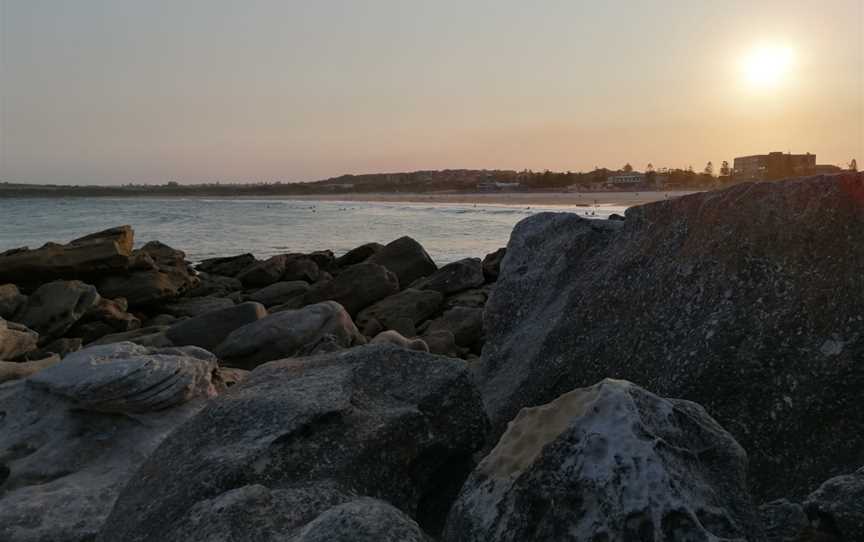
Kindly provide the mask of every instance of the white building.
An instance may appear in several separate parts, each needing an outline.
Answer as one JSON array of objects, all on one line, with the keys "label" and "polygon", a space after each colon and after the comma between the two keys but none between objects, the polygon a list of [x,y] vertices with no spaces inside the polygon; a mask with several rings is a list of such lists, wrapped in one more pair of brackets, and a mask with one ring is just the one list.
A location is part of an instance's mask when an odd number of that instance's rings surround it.
[{"label": "white building", "polygon": [[645,174],[637,172],[627,172],[607,177],[607,185],[622,187],[640,184],[644,183],[646,178]]}]

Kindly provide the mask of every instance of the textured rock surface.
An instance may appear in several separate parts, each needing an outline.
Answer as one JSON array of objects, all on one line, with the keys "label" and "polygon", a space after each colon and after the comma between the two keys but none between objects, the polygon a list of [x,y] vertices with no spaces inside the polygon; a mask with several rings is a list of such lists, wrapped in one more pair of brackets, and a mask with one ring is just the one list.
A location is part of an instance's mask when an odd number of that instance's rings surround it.
[{"label": "textured rock surface", "polygon": [[79,281],[54,281],[41,286],[30,295],[27,306],[15,317],[22,323],[39,333],[42,341],[46,342],[55,338],[59,338],[90,310],[97,306],[100,300],[100,296],[95,287]]},{"label": "textured rock surface", "polygon": [[361,245],[350,250],[340,257],[336,258],[335,263],[337,267],[348,267],[363,262],[380,251],[385,247],[379,243],[372,242]]},{"label": "textured rock surface", "polygon": [[686,401],[663,399],[626,381],[605,380],[591,387],[574,390],[543,406],[522,410],[490,453],[471,474],[448,517],[443,541],[492,541],[701,540],[761,540],[755,512],[746,488],[746,452],[700,406]]},{"label": "textured rock surface", "polygon": [[389,243],[381,250],[366,260],[367,262],[382,265],[398,276],[399,283],[402,288],[408,287],[411,283],[420,278],[431,274],[438,268],[423,247],[412,238],[405,236]]},{"label": "textured rock surface", "polygon": [[309,289],[309,283],[302,281],[284,281],[275,283],[256,291],[249,296],[250,300],[260,303],[266,307],[270,307],[286,303],[295,298],[302,298]]},{"label": "textured rock surface", "polygon": [[248,369],[265,362],[300,355],[307,355],[324,350],[328,351],[334,348],[345,348],[365,342],[347,312],[336,302],[329,301],[308,306],[301,309],[279,312],[243,326],[230,333],[221,344],[213,350],[226,365]]},{"label": "textured rock surface", "polygon": [[257,533],[276,522],[309,524],[323,510],[364,495],[390,503],[425,527],[435,525],[463,477],[471,454],[481,445],[486,423],[479,395],[462,363],[386,345],[375,345],[317,357],[278,361],[259,367],[229,393],[214,400],[199,415],[164,442],[128,484],[103,529],[100,540],[146,541],[157,531],[162,541],[187,540],[195,525],[206,524],[218,509],[223,531]]},{"label": "textured rock surface", "polygon": [[170,300],[198,286],[200,282],[185,259],[185,253],[157,241],[151,241],[132,253],[133,262],[129,265],[129,273],[107,276],[97,282],[98,291],[106,297],[113,298],[124,297],[132,307],[145,306]]},{"label": "textured rock surface", "polygon": [[40,372],[29,379],[30,385],[67,399],[80,408],[101,412],[138,413],[162,410],[187,402],[196,397],[208,398],[217,394],[212,382],[212,375],[217,366],[217,360],[210,352],[194,347],[153,349],[130,343],[117,343],[90,347],[68,355],[62,363]]},{"label": "textured rock surface", "polygon": [[512,235],[496,286],[485,310],[486,341],[477,378],[497,434],[522,407],[546,403],[567,390],[609,377],[627,378],[660,394],[699,401],[750,453],[752,484],[759,500],[801,497],[827,477],[854,470],[864,462],[864,409],[860,409],[860,391],[864,385],[864,297],[835,292],[864,292],[864,175],[849,174],[772,183],[748,184],[628,209],[626,221],[590,221],[566,214],[538,214],[518,223]]},{"label": "textured rock surface", "polygon": [[415,521],[393,506],[379,500],[368,498],[362,498],[330,508],[307,525],[297,537],[297,542],[429,542],[433,539],[426,536]]},{"label": "textured rock surface", "polygon": [[246,268],[236,276],[243,284],[246,288],[264,287],[274,283],[280,281],[285,272],[285,266],[287,258],[285,255],[276,255],[266,260],[254,263]]},{"label": "textured rock surface", "polygon": [[499,274],[501,262],[506,254],[506,248],[501,248],[485,256],[482,262],[482,268],[484,276],[488,282],[497,280]]},{"label": "textured rock surface", "polygon": [[157,413],[134,415],[121,415],[86,411],[62,397],[34,387],[26,379],[0,384],[0,474],[0,540],[11,542],[77,542],[92,541],[110,511],[119,492],[146,457],[164,437],[202,407],[205,400],[199,399]]},{"label": "textured rock surface", "polygon": [[337,301],[354,317],[361,310],[378,301],[399,291],[399,282],[396,275],[383,266],[370,263],[360,263],[347,268],[329,281],[320,282],[312,286],[303,299],[304,304],[316,303],[327,300]]},{"label": "textured rock surface", "polygon": [[779,499],[760,506],[758,510],[766,542],[806,542],[802,535],[809,529],[809,523],[806,515],[801,505],[789,501],[785,499]]},{"label": "textured rock surface", "polygon": [[213,258],[203,260],[197,266],[198,270],[211,274],[231,277],[235,277],[243,270],[257,261],[251,253],[247,253],[236,256]]},{"label": "textured rock surface", "polygon": [[13,322],[9,322],[0,317],[0,360],[12,360],[25,355],[29,352],[36,350],[39,338],[39,334],[20,324]]},{"label": "textured rock surface", "polygon": [[444,297],[438,292],[431,290],[423,290],[407,289],[388,297],[362,310],[357,316],[357,326],[365,332],[370,321],[375,320],[385,329],[393,329],[407,336],[417,335],[414,326],[434,315],[439,310]]},{"label": "textured rock surface", "polygon": [[42,370],[59,363],[61,359],[59,355],[54,354],[41,359],[22,362],[18,362],[0,361],[0,383],[4,382],[28,377]]},{"label": "textured rock surface", "polygon": [[4,284],[0,286],[0,318],[10,319],[22,308],[26,305],[27,300],[27,296],[21,294],[16,285],[12,284]]},{"label": "textured rock surface", "polygon": [[36,250],[18,249],[0,253],[0,282],[9,282],[21,285],[39,284],[56,279],[65,279],[88,278],[111,272],[123,271],[129,266],[133,243],[134,233],[130,226],[121,226],[75,239],[66,245],[49,243]]},{"label": "textured rock surface", "polygon": [[824,483],[808,497],[804,504],[805,511],[817,530],[835,535],[842,541],[859,541],[864,540],[864,466],[853,474],[834,477]]},{"label": "textured rock surface", "polygon": [[446,296],[483,285],[485,280],[480,258],[466,258],[445,265],[430,275],[417,281],[411,285],[411,288],[423,290],[434,290]]},{"label": "textured rock surface", "polygon": [[163,331],[172,344],[179,346],[192,345],[211,350],[220,344],[233,331],[245,325],[259,320],[267,316],[267,312],[263,305],[255,302],[248,302],[205,313],[196,317],[177,322]]},{"label": "textured rock surface", "polygon": [[154,325],[129,331],[106,335],[86,345],[91,346],[104,345],[125,342],[129,342],[145,346],[157,347],[166,346],[175,346],[167,337],[166,332],[169,326],[161,325]]},{"label": "textured rock surface", "polygon": [[483,309],[457,306],[444,312],[440,317],[430,321],[428,325],[422,332],[429,333],[441,330],[447,330],[453,333],[455,342],[460,346],[479,353],[483,342]]},{"label": "textured rock surface", "polygon": [[418,338],[410,339],[403,336],[397,332],[392,330],[388,330],[377,334],[368,344],[392,344],[404,348],[418,351],[429,352],[429,347],[423,340]]}]

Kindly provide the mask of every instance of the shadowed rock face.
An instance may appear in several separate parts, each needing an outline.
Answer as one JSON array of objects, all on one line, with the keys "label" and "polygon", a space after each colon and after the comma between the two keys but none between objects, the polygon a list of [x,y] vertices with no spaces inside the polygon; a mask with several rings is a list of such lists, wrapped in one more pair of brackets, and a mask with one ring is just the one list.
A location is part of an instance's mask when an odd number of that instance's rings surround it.
[{"label": "shadowed rock face", "polygon": [[860,391],[864,385],[864,175],[847,174],[770,183],[752,183],[629,209],[626,222],[584,220],[569,214],[538,214],[519,223],[513,231],[497,284],[484,313],[487,340],[477,378],[497,435],[522,407],[546,403],[567,390],[609,377],[629,379],[661,395],[697,400],[750,452],[752,485],[760,500],[804,495],[823,479],[853,470],[864,463],[864,410],[860,406]]},{"label": "shadowed rock face", "polygon": [[574,390],[543,406],[522,410],[490,453],[473,472],[451,510],[443,538],[444,542],[483,542],[637,540],[761,540],[754,509],[746,488],[746,454],[736,441],[694,402],[660,398],[626,381],[606,380],[592,387]]},{"label": "shadowed rock face", "polygon": [[837,476],[823,483],[817,490],[810,494],[804,504],[807,515],[815,526],[820,531],[833,534],[843,541],[864,540],[864,466],[852,474]]},{"label": "shadowed rock face", "polygon": [[[437,526],[467,472],[465,464],[482,443],[486,424],[479,395],[462,362],[386,345],[373,345],[315,357],[279,361],[260,366],[228,393],[216,399],[184,427],[169,437],[128,484],[102,531],[99,540],[149,541],[155,532],[165,541],[188,540],[191,525],[217,510],[228,510],[219,520],[231,524],[227,531],[250,533],[250,539],[284,539],[253,536],[284,520],[288,527],[306,525],[327,508],[364,496],[382,500],[401,510],[425,528]],[[271,498],[285,503],[302,502],[301,506],[268,506]]]}]

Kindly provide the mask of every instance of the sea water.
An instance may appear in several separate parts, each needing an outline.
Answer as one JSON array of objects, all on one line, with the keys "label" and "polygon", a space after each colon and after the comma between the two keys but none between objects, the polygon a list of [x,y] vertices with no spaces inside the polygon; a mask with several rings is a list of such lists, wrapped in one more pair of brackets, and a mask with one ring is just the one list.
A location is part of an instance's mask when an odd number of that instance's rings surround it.
[{"label": "sea water", "polygon": [[405,235],[418,239],[438,265],[466,257],[480,257],[505,245],[515,224],[530,215],[544,211],[571,212],[592,218],[606,218],[611,212],[624,213],[621,207],[567,207],[454,204],[350,202],[273,199],[213,199],[35,198],[31,199],[0,199],[0,251],[25,246],[35,248],[49,241],[65,243],[77,237],[118,225],[129,224],[134,228],[136,247],[155,239],[184,251],[191,261],[250,252],[261,258],[276,254],[331,249],[338,255],[363,243],[374,241],[384,244]]}]

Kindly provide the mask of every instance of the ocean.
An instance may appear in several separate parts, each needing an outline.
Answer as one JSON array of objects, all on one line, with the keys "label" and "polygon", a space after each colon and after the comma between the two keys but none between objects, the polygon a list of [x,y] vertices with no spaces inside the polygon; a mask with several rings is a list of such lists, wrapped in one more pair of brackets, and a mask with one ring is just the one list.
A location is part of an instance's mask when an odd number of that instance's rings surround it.
[{"label": "ocean", "polygon": [[128,224],[134,228],[137,247],[151,240],[158,240],[186,252],[188,259],[195,262],[206,258],[251,252],[260,258],[282,253],[332,249],[337,256],[363,243],[374,241],[384,244],[404,235],[411,236],[420,242],[439,265],[467,257],[481,257],[505,245],[514,225],[524,218],[541,211],[565,211],[596,218],[605,218],[612,212],[623,213],[622,207],[505,206],[500,205],[350,202],[273,199],[163,199],[81,198],[35,199],[0,199],[0,251],[25,246],[35,248],[49,241],[64,243],[80,236],[114,226]]}]

